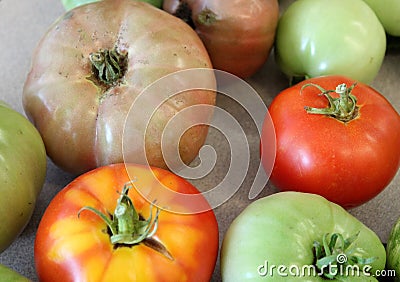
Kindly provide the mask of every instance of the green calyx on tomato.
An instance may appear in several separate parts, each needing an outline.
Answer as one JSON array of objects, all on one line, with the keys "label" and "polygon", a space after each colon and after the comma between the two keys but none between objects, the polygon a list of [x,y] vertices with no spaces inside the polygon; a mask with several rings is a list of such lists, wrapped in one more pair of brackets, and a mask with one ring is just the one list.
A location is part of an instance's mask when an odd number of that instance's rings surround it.
[{"label": "green calyx on tomato", "polygon": [[106,215],[100,211],[92,207],[88,206],[83,207],[78,213],[78,217],[82,211],[87,210],[92,212],[99,216],[107,225],[111,234],[110,239],[112,244],[116,246],[121,245],[132,245],[141,243],[141,242],[159,252],[172,261],[174,259],[162,243],[150,238],[156,233],[158,226],[158,218],[160,210],[157,208],[156,214],[153,219],[152,208],[150,210],[150,214],[147,219],[143,218],[136,210],[132,201],[128,195],[128,190],[133,187],[133,183],[126,183],[118,199],[116,207],[113,214],[111,215],[111,219]]},{"label": "green calyx on tomato", "polygon": [[110,50],[106,49],[101,49],[97,52],[91,53],[89,57],[92,67],[92,71],[95,79],[101,83],[103,83],[108,86],[116,85],[121,78],[123,78],[125,72],[127,68],[127,53],[123,53],[119,51],[117,47]]},{"label": "green calyx on tomato", "polygon": [[347,268],[356,265],[369,265],[377,258],[374,257],[365,258],[359,255],[354,255],[354,249],[351,247],[359,235],[359,232],[354,235],[345,239],[341,233],[333,233],[328,240],[329,233],[326,233],[322,239],[322,244],[316,240],[313,245],[315,253],[315,258],[316,260],[315,265],[323,276],[329,279],[333,279],[340,273],[338,270],[342,272]]},{"label": "green calyx on tomato", "polygon": [[[356,83],[354,83],[349,87],[344,83],[338,85],[335,90],[326,90],[320,86],[312,83],[309,83],[302,86],[301,91],[305,88],[311,86],[318,88],[322,93],[320,94],[326,97],[329,102],[329,106],[325,108],[316,108],[305,106],[306,113],[315,114],[321,114],[331,116],[343,122],[347,122],[352,120],[357,117],[358,113],[357,99],[351,92],[356,85]],[[332,92],[336,93],[340,96],[336,99],[330,95]]]},{"label": "green calyx on tomato", "polygon": [[209,26],[213,24],[217,19],[217,15],[211,10],[206,8],[201,12],[199,14],[197,19],[199,23],[203,24],[204,25]]}]

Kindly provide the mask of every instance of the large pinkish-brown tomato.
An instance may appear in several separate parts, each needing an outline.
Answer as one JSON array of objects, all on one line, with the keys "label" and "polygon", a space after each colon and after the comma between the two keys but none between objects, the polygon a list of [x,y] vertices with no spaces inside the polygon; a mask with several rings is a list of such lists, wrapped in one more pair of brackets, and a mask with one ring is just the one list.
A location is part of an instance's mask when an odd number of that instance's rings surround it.
[{"label": "large pinkish-brown tomato", "polygon": [[[170,119],[183,109],[200,104],[215,105],[215,91],[201,90],[186,91],[170,97],[155,110],[149,122],[138,113],[129,113],[136,115],[134,124],[125,125],[126,118],[133,103],[146,87],[161,78],[177,71],[195,68],[212,68],[211,62],[203,43],[194,31],[180,20],[163,11],[143,2],[128,0],[104,0],[75,8],[66,13],[55,22],[41,40],[33,56],[32,67],[25,83],[23,93],[23,103],[26,114],[38,129],[43,138],[48,155],[56,165],[70,172],[79,174],[99,166],[123,161],[124,157],[128,157],[130,162],[135,162],[135,156],[125,156],[122,152],[122,141],[124,137],[124,128],[129,128],[129,132],[136,132],[135,126],[149,123],[145,131],[145,152],[148,164],[166,169],[161,142],[164,127]],[[163,150],[175,150],[178,143],[180,155],[183,162],[188,163],[194,159],[205,140],[208,130],[207,125],[196,125],[187,129],[187,124],[191,122],[187,120],[175,123],[175,127],[182,126],[181,136],[172,136],[179,139],[179,143],[171,142],[171,148],[165,146]],[[144,98],[151,104],[162,99],[163,93],[152,92]],[[130,147],[127,151],[135,153],[142,144],[133,138],[127,138]],[[215,77],[211,75],[206,78],[210,85],[215,85]],[[204,120],[211,117],[211,111],[204,112]]]},{"label": "large pinkish-brown tomato", "polygon": [[163,9],[191,24],[202,40],[210,55],[214,68],[229,72],[240,77],[245,78],[254,74],[267,60],[274,42],[275,33],[279,16],[279,6],[277,0],[164,0],[163,5]]}]

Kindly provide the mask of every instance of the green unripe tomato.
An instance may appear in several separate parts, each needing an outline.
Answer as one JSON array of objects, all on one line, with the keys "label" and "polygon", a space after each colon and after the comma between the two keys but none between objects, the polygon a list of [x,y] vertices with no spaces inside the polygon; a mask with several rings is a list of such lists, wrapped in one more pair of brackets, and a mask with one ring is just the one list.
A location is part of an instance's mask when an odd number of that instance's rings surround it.
[{"label": "green unripe tomato", "polygon": [[387,33],[393,36],[400,36],[400,0],[364,0],[372,9],[374,11],[381,22],[384,28]]},{"label": "green unripe tomato", "polygon": [[[225,234],[221,249],[221,274],[223,282],[249,282],[264,281],[301,282],[305,281],[320,282],[334,281],[349,282],[378,282],[373,275],[381,272],[385,266],[386,257],[384,247],[376,233],[370,229],[340,206],[333,203],[318,195],[296,192],[280,192],[257,200],[246,207],[232,222]],[[336,270],[332,269],[332,277],[327,278],[323,269],[328,270],[329,265],[336,265]],[[353,273],[349,270],[349,265],[356,267],[359,271]],[[336,241],[327,239],[334,234],[338,236]],[[322,244],[325,250],[317,253],[316,249],[320,250]],[[353,265],[355,261],[364,263]]]},{"label": "green unripe tomato", "polygon": [[15,271],[5,266],[0,264],[0,281],[13,282],[30,282],[31,280],[21,275]]},{"label": "green unripe tomato", "polygon": [[276,35],[275,52],[277,64],[285,74],[291,78],[296,77],[304,77],[309,78],[324,75],[343,75],[370,85],[378,72],[382,64],[386,49],[386,37],[384,29],[374,12],[363,0],[299,0],[292,3],[282,15],[279,21]]},{"label": "green unripe tomato", "polygon": [[29,221],[33,213],[37,197],[42,189],[44,183],[46,172],[46,153],[43,141],[39,133],[33,125],[22,115],[9,107],[0,101],[0,224],[0,253],[9,247],[14,240],[19,236]]}]

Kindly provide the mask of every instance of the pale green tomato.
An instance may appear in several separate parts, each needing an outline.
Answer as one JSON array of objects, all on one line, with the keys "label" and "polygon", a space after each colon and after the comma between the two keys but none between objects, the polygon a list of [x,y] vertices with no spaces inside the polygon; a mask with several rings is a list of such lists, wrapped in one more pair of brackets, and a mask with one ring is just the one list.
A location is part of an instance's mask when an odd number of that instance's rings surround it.
[{"label": "pale green tomato", "polygon": [[44,143],[40,135],[34,126],[24,116],[10,108],[0,101],[0,253],[9,247],[14,240],[19,236],[29,221],[35,207],[36,200],[42,188],[45,179],[46,171],[46,155]]},{"label": "pale green tomato", "polygon": [[[61,0],[62,3],[65,9],[68,11],[78,6],[80,6],[89,3],[101,1],[102,0]],[[137,0],[139,1],[146,2],[158,8],[161,8],[163,0]]]},{"label": "pale green tomato", "polygon": [[0,264],[0,281],[9,282],[30,282],[31,280],[21,275],[12,269]]},{"label": "pale green tomato", "polygon": [[374,11],[381,22],[387,33],[393,36],[400,36],[400,0],[364,0]]},{"label": "pale green tomato", "polygon": [[283,14],[279,21],[276,36],[275,53],[277,63],[283,72],[291,78],[296,77],[304,77],[309,78],[324,75],[342,75],[369,84],[373,81],[381,67],[386,49],[386,38],[384,29],[372,9],[362,0],[300,0],[292,3]]},{"label": "pale green tomato", "polygon": [[[367,282],[378,281],[372,276],[384,269],[386,258],[385,248],[376,234],[343,208],[318,195],[296,192],[281,192],[260,199],[250,204],[232,223],[224,236],[221,252],[221,270],[222,280],[227,282],[264,281],[297,281],[301,282],[346,281],[352,282],[361,281]],[[326,266],[319,269],[316,265],[316,253],[313,245],[323,245],[323,237],[328,238],[333,234],[342,234],[335,244],[326,244],[333,247],[331,252],[320,253],[324,259],[317,262]],[[322,268],[326,274],[328,261],[337,266],[331,268],[331,274],[338,274],[330,279],[320,276]],[[350,267],[345,264],[351,264],[354,257],[366,260],[355,267]],[[346,248],[341,239],[353,238],[352,243]]]}]

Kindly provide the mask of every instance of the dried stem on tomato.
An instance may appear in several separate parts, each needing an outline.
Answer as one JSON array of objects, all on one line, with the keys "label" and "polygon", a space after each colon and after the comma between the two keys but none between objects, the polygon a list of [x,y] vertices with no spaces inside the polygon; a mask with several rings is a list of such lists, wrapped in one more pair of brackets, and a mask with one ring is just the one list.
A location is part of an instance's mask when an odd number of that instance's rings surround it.
[{"label": "dried stem on tomato", "polygon": [[[334,233],[328,238],[330,234],[325,234],[322,239],[322,244],[316,240],[313,245],[314,249],[315,261],[314,263],[318,270],[320,275],[329,279],[334,279],[336,276],[343,275],[350,271],[355,272],[365,272],[365,268],[359,267],[362,266],[369,265],[377,259],[376,257],[363,258],[361,255],[355,253],[360,250],[354,247],[352,249],[352,244],[355,242],[359,235],[358,233],[348,238],[344,239],[343,235],[339,233]],[[361,273],[353,273],[357,275]]]},{"label": "dried stem on tomato", "polygon": [[153,219],[153,205],[150,206],[150,214],[147,219],[140,215],[136,210],[128,194],[129,189],[133,187],[132,183],[130,182],[125,185],[118,199],[116,207],[113,214],[109,213],[110,217],[90,206],[86,206],[80,209],[78,213],[78,217],[82,211],[87,210],[92,212],[99,216],[107,225],[111,234],[110,239],[112,244],[116,246],[125,245],[133,245],[141,243],[159,252],[172,260],[174,259],[163,244],[152,238],[152,236],[156,233],[158,226],[158,217],[160,212],[159,208],[156,209],[156,213]]},{"label": "dried stem on tomato", "polygon": [[[343,122],[348,122],[354,119],[358,116],[358,112],[357,99],[351,92],[357,84],[355,83],[348,87],[344,83],[337,86],[335,90],[326,90],[320,86],[313,83],[309,83],[302,86],[301,90],[302,92],[304,88],[312,86],[317,88],[321,91],[321,95],[325,96],[328,99],[329,105],[327,108],[315,108],[306,106],[305,109],[307,113],[314,114],[320,114],[330,116],[335,118]],[[335,98],[329,94],[334,92],[340,96]]]},{"label": "dried stem on tomato", "polygon": [[97,52],[92,53],[88,56],[92,66],[92,71],[95,79],[101,84],[103,84],[107,87],[109,87],[117,84],[123,77],[127,68],[127,54],[119,51],[117,47],[110,50],[106,49],[101,49]]}]

